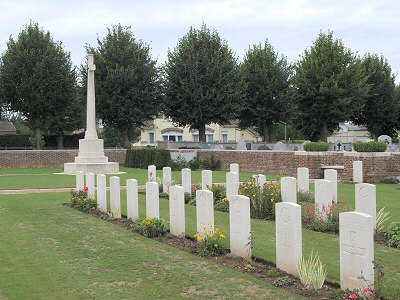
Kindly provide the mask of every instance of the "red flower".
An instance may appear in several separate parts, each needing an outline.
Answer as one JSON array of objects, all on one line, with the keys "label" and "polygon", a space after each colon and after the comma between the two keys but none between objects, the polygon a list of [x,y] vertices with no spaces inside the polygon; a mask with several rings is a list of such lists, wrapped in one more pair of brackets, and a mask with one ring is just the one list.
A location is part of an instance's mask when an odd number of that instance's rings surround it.
[{"label": "red flower", "polygon": [[151,177],[153,174],[153,172],[148,173],[150,174]]},{"label": "red flower", "polygon": [[356,294],[352,294],[348,297],[351,299],[357,299],[358,297]]},{"label": "red flower", "polygon": [[88,187],[86,185],[83,190],[86,191],[88,191]]},{"label": "red flower", "polygon": [[195,185],[193,189],[194,191],[195,193],[198,189]]}]

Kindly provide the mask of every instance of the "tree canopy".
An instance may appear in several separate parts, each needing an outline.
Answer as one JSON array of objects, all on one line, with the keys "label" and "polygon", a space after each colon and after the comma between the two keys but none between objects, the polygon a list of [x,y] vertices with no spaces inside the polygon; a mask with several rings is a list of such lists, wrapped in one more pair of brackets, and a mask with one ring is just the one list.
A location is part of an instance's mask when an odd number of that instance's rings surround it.
[{"label": "tree canopy", "polygon": [[159,71],[156,66],[156,60],[151,59],[150,50],[150,46],[135,38],[130,27],[123,27],[120,25],[115,25],[108,29],[108,34],[103,40],[97,39],[98,44],[97,48],[87,47],[87,53],[93,53],[96,67],[95,76],[96,98],[96,109],[98,116],[106,126],[110,125],[122,133],[123,142],[124,148],[130,148],[130,142],[132,133],[138,128],[144,126],[145,122],[151,119],[158,114],[161,106],[159,82]]},{"label": "tree canopy", "polygon": [[177,45],[172,51],[168,51],[168,58],[165,65],[164,92],[165,99],[164,106],[164,114],[171,117],[173,121],[180,126],[188,126],[192,129],[198,129],[200,142],[206,142],[205,125],[211,123],[226,124],[236,117],[240,104],[240,77],[237,59],[232,51],[215,30],[211,32],[204,23],[199,30],[191,27],[188,33],[180,39]]},{"label": "tree canopy", "polygon": [[279,57],[270,44],[266,40],[264,46],[260,44],[254,46],[246,52],[243,63],[241,65],[241,71],[243,79],[243,104],[240,115],[240,127],[245,128],[253,125],[259,133],[263,136],[265,143],[270,141],[270,132],[273,124],[287,121],[294,109],[290,91],[291,83],[291,67],[284,56]]},{"label": "tree canopy", "polygon": [[376,142],[380,135],[389,135],[393,137],[397,136],[396,126],[399,115],[398,103],[396,97],[396,91],[395,78],[389,65],[387,60],[382,56],[368,54],[363,57],[361,64],[364,77],[366,77],[367,83],[370,87],[369,93],[367,94],[366,101],[362,109],[359,111],[354,120],[355,124],[366,126],[372,137]]},{"label": "tree canopy", "polygon": [[363,107],[368,90],[368,85],[365,83],[366,79],[363,75],[359,58],[343,45],[341,40],[333,39],[333,32],[326,34],[320,32],[318,37],[310,49],[306,49],[295,66],[295,73],[294,82],[297,93],[296,99],[299,115],[296,125],[313,141],[320,139],[326,143],[328,133],[337,128],[339,123],[353,119],[354,115]]},{"label": "tree canopy", "polygon": [[7,49],[2,56],[1,75],[1,87],[3,98],[13,111],[19,112],[27,121],[28,126],[35,131],[36,143],[36,148],[41,150],[42,131],[50,129],[56,122],[59,127],[58,131],[68,130],[64,117],[77,100],[76,87],[76,75],[68,52],[65,52],[60,42],[55,42],[49,32],[41,29],[37,23],[32,22],[20,32],[16,41],[11,36],[7,44]]}]

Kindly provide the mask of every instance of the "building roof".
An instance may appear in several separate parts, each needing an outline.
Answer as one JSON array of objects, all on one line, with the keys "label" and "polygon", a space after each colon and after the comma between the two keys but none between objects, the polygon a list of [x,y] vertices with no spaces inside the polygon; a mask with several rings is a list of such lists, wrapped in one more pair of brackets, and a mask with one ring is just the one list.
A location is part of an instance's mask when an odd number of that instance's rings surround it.
[{"label": "building roof", "polygon": [[12,122],[0,122],[0,132],[9,132],[11,131],[16,132],[16,128]]}]

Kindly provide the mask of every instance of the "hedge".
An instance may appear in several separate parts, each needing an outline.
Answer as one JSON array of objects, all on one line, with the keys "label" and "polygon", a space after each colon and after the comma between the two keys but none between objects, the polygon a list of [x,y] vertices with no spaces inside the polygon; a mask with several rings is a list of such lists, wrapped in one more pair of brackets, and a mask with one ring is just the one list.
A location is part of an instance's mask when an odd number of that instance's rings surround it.
[{"label": "hedge", "polygon": [[127,150],[126,155],[125,167],[146,169],[150,165],[155,165],[157,169],[161,169],[166,166],[167,166],[171,158],[169,150],[163,149],[150,149],[144,148],[146,149],[131,149]]},{"label": "hedge", "polygon": [[0,147],[3,148],[31,148],[32,146],[29,140],[30,136],[30,135],[9,134],[5,135],[0,135]]},{"label": "hedge", "polygon": [[380,142],[371,141],[369,142],[357,142],[353,144],[354,150],[358,152],[385,152],[387,149],[388,144],[382,141]]},{"label": "hedge", "polygon": [[329,143],[321,142],[309,142],[304,145],[304,150],[307,151],[327,151],[330,149],[330,145]]}]

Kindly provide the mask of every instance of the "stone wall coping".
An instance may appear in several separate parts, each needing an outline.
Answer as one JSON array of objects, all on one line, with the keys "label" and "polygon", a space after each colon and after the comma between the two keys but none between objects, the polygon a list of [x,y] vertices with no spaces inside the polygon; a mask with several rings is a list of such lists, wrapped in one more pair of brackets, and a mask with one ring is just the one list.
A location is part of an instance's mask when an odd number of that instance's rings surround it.
[{"label": "stone wall coping", "polygon": [[340,169],[344,169],[344,166],[338,165],[330,165],[332,166],[326,165],[322,165],[321,168],[324,169],[334,169],[338,170]]},{"label": "stone wall coping", "polygon": [[391,152],[347,152],[347,153],[345,152],[344,156],[361,157],[389,157],[393,154],[395,153]]}]

